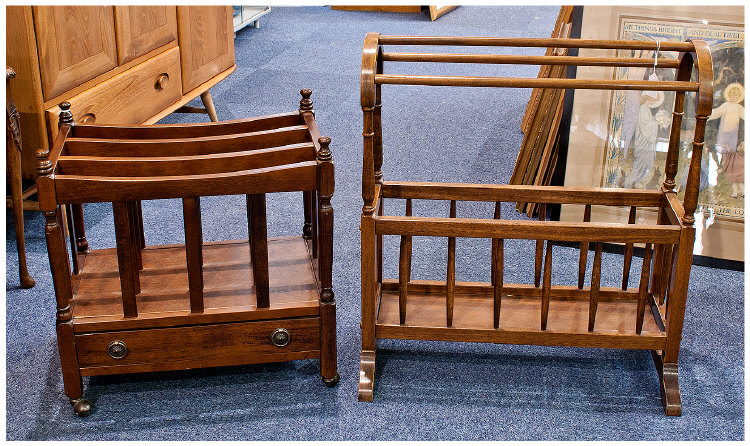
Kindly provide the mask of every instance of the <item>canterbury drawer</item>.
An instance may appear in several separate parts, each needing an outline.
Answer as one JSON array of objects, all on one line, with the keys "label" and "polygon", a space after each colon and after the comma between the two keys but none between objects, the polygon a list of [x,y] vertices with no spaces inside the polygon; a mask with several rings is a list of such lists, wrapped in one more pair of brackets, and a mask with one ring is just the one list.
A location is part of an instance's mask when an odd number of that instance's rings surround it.
[{"label": "canterbury drawer", "polygon": [[[69,99],[72,113],[76,122],[94,124],[138,125],[181,99],[181,77],[179,48],[174,47],[80,94]],[[47,111],[47,122],[52,135],[56,135],[59,107],[55,106]]]},{"label": "canterbury drawer", "polygon": [[307,357],[317,357],[320,349],[319,318],[313,317],[221,324],[80,334],[75,336],[75,341],[79,365],[84,375],[118,373],[118,369],[127,367],[129,371],[150,371],[270,362]]}]

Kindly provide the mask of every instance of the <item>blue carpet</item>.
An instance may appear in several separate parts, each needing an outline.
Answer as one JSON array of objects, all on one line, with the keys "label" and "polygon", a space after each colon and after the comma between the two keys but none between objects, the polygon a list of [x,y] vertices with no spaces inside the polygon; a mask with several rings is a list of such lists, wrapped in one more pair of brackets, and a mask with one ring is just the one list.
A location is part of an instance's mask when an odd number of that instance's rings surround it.
[{"label": "blue carpet", "polygon": [[[25,212],[29,266],[37,287],[26,291],[19,288],[12,216],[7,212],[6,254],[7,439],[14,440],[293,440],[427,439],[432,440],[741,440],[744,436],[744,273],[703,267],[692,268],[680,363],[683,416],[666,418],[661,407],[657,375],[648,352],[617,350],[396,341],[379,343],[374,404],[356,402],[360,339],[359,218],[361,207],[361,119],[359,84],[362,42],[366,31],[412,35],[467,35],[549,37],[558,12],[558,7],[461,7],[433,23],[425,15],[332,11],[328,8],[275,8],[261,20],[261,28],[240,30],[236,39],[237,71],[211,91],[221,120],[296,110],[301,88],[312,88],[318,122],[323,134],[331,137],[336,166],[334,288],[338,305],[338,353],[341,384],[330,390],[320,382],[317,360],[175,372],[85,378],[86,395],[97,408],[89,418],[77,419],[63,393],[54,327],[54,297],[45,246],[42,215]],[[450,89],[386,86],[382,95],[387,179],[507,183],[522,137],[519,126],[530,90],[482,89]],[[206,198],[202,207],[206,240],[246,238],[245,208],[242,197]],[[181,207],[176,200],[143,202],[147,244],[182,241]],[[300,194],[268,196],[269,235],[297,234],[302,227]],[[488,280],[489,241],[460,239],[457,243],[457,280]],[[443,279],[446,254],[445,239],[416,238],[414,244],[414,278]],[[533,250],[528,242],[507,241],[505,280],[522,283],[533,280]],[[85,216],[90,243],[95,248],[114,246],[111,206],[87,204]],[[553,266],[555,283],[568,283],[576,277],[577,250],[556,246],[561,256]],[[537,67],[473,66],[476,75],[536,76]],[[602,285],[613,286],[618,282],[623,256],[604,253]],[[386,276],[396,277],[397,240],[386,238]],[[447,204],[415,202],[415,215],[447,215]],[[491,208],[481,203],[459,203],[458,215],[491,215]],[[170,123],[206,120],[204,115],[171,115],[162,122]],[[502,211],[505,218],[522,218],[507,204]],[[448,64],[438,69],[448,75],[455,68]],[[637,280],[639,267],[635,265],[631,280]]]}]

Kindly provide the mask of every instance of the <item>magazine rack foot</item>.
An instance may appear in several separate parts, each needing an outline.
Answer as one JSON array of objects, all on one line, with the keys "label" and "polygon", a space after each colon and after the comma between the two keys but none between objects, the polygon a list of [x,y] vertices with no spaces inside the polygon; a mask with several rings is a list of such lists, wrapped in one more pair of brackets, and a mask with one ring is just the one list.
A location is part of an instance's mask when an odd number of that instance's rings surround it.
[{"label": "magazine rack foot", "polygon": [[666,415],[676,416],[680,416],[682,408],[678,376],[678,365],[674,363],[664,363],[660,352],[651,350],[651,354],[658,373],[660,384],[661,401]]},{"label": "magazine rack foot", "polygon": [[360,401],[373,402],[373,396],[375,368],[375,351],[369,350],[361,351],[360,369],[358,393],[358,400]]}]

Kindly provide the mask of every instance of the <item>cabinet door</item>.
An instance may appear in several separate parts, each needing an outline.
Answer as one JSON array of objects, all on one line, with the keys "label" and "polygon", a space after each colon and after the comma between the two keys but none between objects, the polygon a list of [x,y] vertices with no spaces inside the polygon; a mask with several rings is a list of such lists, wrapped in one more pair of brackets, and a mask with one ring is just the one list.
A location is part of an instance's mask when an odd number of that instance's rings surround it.
[{"label": "cabinet door", "polygon": [[33,11],[44,100],[49,100],[115,67],[116,63],[113,10],[112,6],[34,6]]},{"label": "cabinet door", "polygon": [[234,36],[232,22],[232,6],[177,6],[179,44],[182,64],[183,95],[234,65]]},{"label": "cabinet door", "polygon": [[177,36],[176,6],[114,6],[116,29],[116,35],[118,59],[118,64],[121,65],[164,45],[176,40]]}]

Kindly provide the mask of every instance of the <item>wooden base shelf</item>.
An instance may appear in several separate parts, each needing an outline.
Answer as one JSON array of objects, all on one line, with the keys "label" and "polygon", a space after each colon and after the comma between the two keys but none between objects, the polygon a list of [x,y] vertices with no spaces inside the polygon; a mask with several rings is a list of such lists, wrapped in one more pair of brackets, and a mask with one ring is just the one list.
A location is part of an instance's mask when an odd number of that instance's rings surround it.
[{"label": "wooden base shelf", "polygon": [[203,244],[204,264],[204,314],[190,313],[187,265],[184,245],[147,246],[143,251],[143,269],[141,273],[141,293],[137,294],[138,316],[134,318],[123,318],[116,248],[94,250],[82,257],[82,270],[74,284],[74,298],[71,303],[73,314],[73,326],[76,333],[141,328],[167,327],[190,324],[215,323],[319,315],[319,306],[316,268],[310,257],[308,242],[300,237],[268,238],[270,307],[257,309],[248,240],[208,242]]},{"label": "wooden base shelf", "polygon": [[[599,303],[596,320],[597,325],[607,329],[595,328],[594,332],[588,332],[588,301],[578,299],[558,298],[553,294],[550,300],[549,316],[546,330],[540,330],[541,299],[519,296],[503,296],[500,317],[500,329],[493,329],[493,301],[491,295],[459,293],[462,288],[479,287],[474,283],[456,283],[453,326],[446,327],[445,293],[409,292],[407,299],[406,324],[399,325],[399,291],[384,291],[381,297],[375,335],[379,338],[404,339],[429,339],[447,341],[462,341],[496,343],[648,349],[663,349],[666,335],[660,331],[651,314],[645,313],[642,335],[634,334],[637,302],[622,300],[603,301]],[[384,280],[384,289],[388,289],[388,283]]]}]

